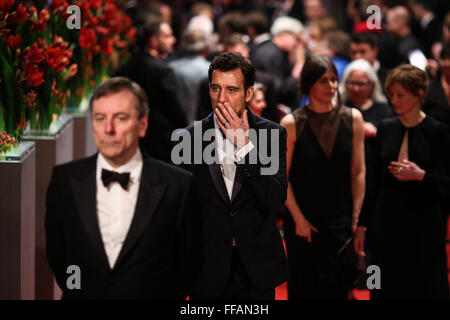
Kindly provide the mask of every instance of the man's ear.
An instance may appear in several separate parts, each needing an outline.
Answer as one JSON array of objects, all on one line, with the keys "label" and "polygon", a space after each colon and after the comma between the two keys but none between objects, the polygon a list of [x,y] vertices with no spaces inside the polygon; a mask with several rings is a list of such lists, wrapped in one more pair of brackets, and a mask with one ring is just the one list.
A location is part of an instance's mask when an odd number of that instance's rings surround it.
[{"label": "man's ear", "polygon": [[376,57],[378,56],[379,52],[379,47],[375,47],[372,49],[374,49]]},{"label": "man's ear", "polygon": [[138,124],[139,128],[138,136],[141,138],[145,137],[146,132],[148,127],[148,115],[144,115],[143,117],[138,120]]},{"label": "man's ear", "polygon": [[254,92],[254,86],[251,86],[247,88],[245,99],[246,103],[248,103],[252,100]]},{"label": "man's ear", "polygon": [[149,44],[152,49],[156,49],[158,48],[159,40],[158,42],[158,37],[156,36],[150,36],[149,43]]}]

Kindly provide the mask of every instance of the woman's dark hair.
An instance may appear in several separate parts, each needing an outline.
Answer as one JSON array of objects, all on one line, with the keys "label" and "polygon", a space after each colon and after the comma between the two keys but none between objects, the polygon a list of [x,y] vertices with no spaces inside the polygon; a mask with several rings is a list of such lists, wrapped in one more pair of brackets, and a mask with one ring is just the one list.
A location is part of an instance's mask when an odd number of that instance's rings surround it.
[{"label": "woman's dark hair", "polygon": [[[338,79],[338,73],[336,68],[334,64],[328,57],[321,55],[316,55],[308,57],[304,64],[300,77],[300,88],[302,99],[310,94],[311,87],[329,70],[336,74],[336,79]],[[337,89],[338,101],[338,107],[342,106],[341,105],[341,98],[338,90]]]},{"label": "woman's dark hair", "polygon": [[244,88],[246,91],[249,87],[254,85],[255,79],[255,69],[251,62],[247,58],[243,57],[240,53],[231,52],[227,52],[219,55],[214,58],[209,67],[208,75],[209,77],[209,83],[211,83],[214,70],[219,70],[223,72],[231,71],[239,68],[244,76]]}]

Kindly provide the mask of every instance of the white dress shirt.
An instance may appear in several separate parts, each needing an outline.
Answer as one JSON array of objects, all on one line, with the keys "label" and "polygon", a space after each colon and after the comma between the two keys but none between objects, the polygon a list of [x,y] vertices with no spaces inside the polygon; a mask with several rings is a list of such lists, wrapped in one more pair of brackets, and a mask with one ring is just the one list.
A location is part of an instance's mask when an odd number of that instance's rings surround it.
[{"label": "white dress shirt", "polygon": [[[235,162],[239,162],[243,158],[254,148],[253,144],[249,139],[249,143],[242,147],[238,150],[236,150],[232,142],[228,139],[222,135],[221,130],[217,123],[217,116],[214,112],[214,119],[215,133],[216,145],[217,153],[223,178],[224,180],[228,195],[231,201],[236,169]],[[237,245],[235,238],[233,236],[232,242],[232,246],[236,247]]]},{"label": "white dress shirt", "polygon": [[228,139],[222,135],[221,130],[217,123],[217,117],[214,112],[214,121],[215,131],[216,145],[218,157],[222,173],[229,197],[231,200],[236,170],[235,162],[238,162],[248,154],[254,147],[253,143],[250,140],[249,143],[242,147],[238,150],[236,150],[232,142]]},{"label": "white dress shirt", "polygon": [[[96,205],[98,222],[104,246],[110,267],[113,268],[126,238],[135,210],[138,194],[143,165],[143,158],[139,148],[134,156],[125,164],[117,168],[113,168],[100,153],[97,158],[96,181],[97,190],[96,197]],[[130,179],[128,189],[125,191],[117,181],[110,183],[108,187],[105,187],[101,178],[102,169],[121,173],[130,172]]]}]

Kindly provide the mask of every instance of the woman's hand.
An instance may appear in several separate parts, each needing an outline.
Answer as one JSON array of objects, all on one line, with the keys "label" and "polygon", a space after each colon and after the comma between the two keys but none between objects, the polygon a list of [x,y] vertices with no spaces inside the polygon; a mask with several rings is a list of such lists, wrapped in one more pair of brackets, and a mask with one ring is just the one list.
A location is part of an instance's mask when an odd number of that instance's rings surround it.
[{"label": "woman's hand", "polygon": [[369,138],[373,138],[376,137],[377,131],[377,129],[372,123],[368,122],[364,122],[363,127],[364,125],[364,136]]},{"label": "woman's hand", "polygon": [[358,226],[355,233],[354,234],[354,249],[357,255],[363,257],[366,255],[364,251],[364,247],[365,239],[366,228],[362,226]]},{"label": "woman's hand", "polygon": [[393,161],[389,164],[388,168],[392,175],[400,181],[415,181],[413,180],[422,181],[423,179],[426,172],[413,162],[406,160],[402,160],[401,162]]},{"label": "woman's hand", "polygon": [[311,243],[312,239],[311,235],[311,231],[318,232],[318,230],[302,215],[295,219],[296,231],[296,235],[303,238],[307,238],[308,243]]}]

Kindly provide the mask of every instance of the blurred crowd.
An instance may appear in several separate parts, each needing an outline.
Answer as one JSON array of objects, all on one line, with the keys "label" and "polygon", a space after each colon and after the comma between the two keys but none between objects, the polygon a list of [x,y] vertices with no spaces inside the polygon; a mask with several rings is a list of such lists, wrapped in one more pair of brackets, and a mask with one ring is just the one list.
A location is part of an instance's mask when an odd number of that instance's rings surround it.
[{"label": "blurred crowd", "polygon": [[[450,128],[450,2],[434,0],[393,0],[389,1],[347,0],[258,0],[164,1],[141,0],[128,2],[127,10],[137,29],[136,42],[128,62],[118,69],[115,75],[128,77],[142,86],[150,99],[149,127],[146,137],[141,141],[143,149],[154,157],[170,163],[171,144],[170,139],[174,131],[204,118],[212,112],[208,73],[210,62],[222,52],[237,52],[250,59],[256,70],[256,80],[254,94],[248,106],[253,113],[278,123],[284,118],[285,127],[290,114],[294,115],[297,125],[304,115],[296,110],[307,105],[311,106],[324,97],[307,93],[324,77],[335,83],[334,73],[339,81],[338,98],[344,106],[358,109],[362,116],[367,173],[366,189],[370,192],[379,173],[373,170],[376,150],[375,141],[378,126],[383,119],[392,118],[395,112],[402,116],[392,105],[392,83],[400,82],[409,94],[415,95],[416,86],[423,85],[420,101],[421,108],[427,115]],[[450,211],[448,194],[441,194],[439,202],[445,217]],[[306,190],[318,181],[329,181],[330,176],[319,180],[315,174]],[[323,65],[328,72],[308,78],[306,73],[316,74]],[[296,249],[288,254],[290,263],[295,263],[294,251],[301,247],[290,243]],[[293,227],[310,225],[303,220],[294,222]],[[291,284],[289,296],[295,297],[295,286]],[[328,239],[324,239],[324,247],[335,245]],[[302,230],[290,231],[304,238]],[[317,248],[318,257],[322,256],[323,250]],[[448,296],[448,287],[444,286],[443,292]],[[402,204],[401,209],[407,208],[409,204]],[[316,271],[302,273],[308,276]],[[408,147],[401,146],[404,154]],[[410,236],[392,237],[406,239]],[[399,69],[402,64],[411,65]],[[443,258],[442,250],[437,256]],[[435,265],[445,266],[444,262]],[[436,243],[443,244],[439,238]]]},{"label": "blurred crowd", "polygon": [[[249,107],[257,114],[277,122],[285,115],[306,103],[300,99],[299,79],[304,61],[308,56],[320,54],[329,57],[336,66],[340,81],[350,62],[359,59],[369,61],[370,67],[364,78],[373,83],[376,90],[371,90],[366,97],[376,94],[375,102],[387,102],[383,87],[389,70],[403,63],[408,63],[427,71],[431,81],[429,94],[424,106],[428,114],[440,121],[450,124],[450,89],[450,23],[449,2],[436,0],[371,1],[367,0],[251,0],[172,1],[134,0],[127,2],[127,11],[138,30],[132,59],[116,74],[128,76],[143,86],[149,97],[151,107],[150,132],[154,128],[154,137],[148,136],[152,140],[168,139],[173,130],[203,118],[212,111],[208,91],[208,67],[211,60],[221,52],[228,51],[238,52],[251,60],[257,70],[256,79],[258,89]],[[341,81],[341,90],[346,98],[343,104],[355,106],[364,102],[358,85],[345,86]],[[153,152],[153,156],[168,161],[168,147],[160,146],[165,150]],[[142,52],[149,54],[157,61],[143,64]],[[146,74],[158,74],[154,78]],[[441,95],[436,99],[436,91]]]},{"label": "blurred crowd", "polygon": [[348,63],[359,58],[366,59],[375,70],[382,88],[388,71],[401,63],[409,63],[429,72],[432,78],[436,77],[445,66],[447,60],[443,48],[450,40],[450,26],[449,3],[445,1],[422,1],[418,0],[390,1],[345,0],[337,1],[322,0],[272,1],[255,0],[251,1],[161,1],[144,0],[128,2],[128,11],[136,26],[141,29],[151,21],[161,21],[165,23],[150,45],[154,56],[171,67],[177,79],[177,93],[183,103],[180,107],[184,112],[188,123],[201,119],[210,112],[209,100],[202,79],[206,79],[208,62],[219,53],[225,51],[235,51],[249,57],[258,72],[257,82],[261,84],[266,104],[257,112],[274,121],[279,121],[283,115],[301,105],[298,80],[305,59],[310,55],[322,54],[331,58],[338,70],[340,79]]}]

